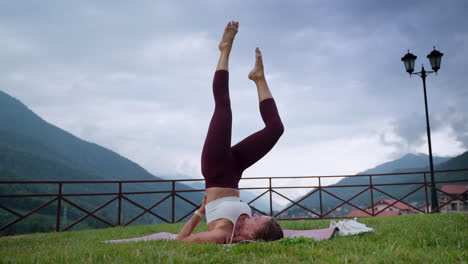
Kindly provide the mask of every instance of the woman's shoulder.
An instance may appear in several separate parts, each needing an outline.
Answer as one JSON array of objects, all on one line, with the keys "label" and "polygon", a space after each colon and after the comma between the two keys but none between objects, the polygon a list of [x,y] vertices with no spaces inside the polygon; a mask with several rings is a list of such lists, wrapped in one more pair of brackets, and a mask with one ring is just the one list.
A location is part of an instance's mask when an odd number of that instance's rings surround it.
[{"label": "woman's shoulder", "polygon": [[222,225],[219,225],[215,228],[207,231],[209,232],[206,233],[210,233],[211,241],[216,243],[219,244],[223,244],[228,243],[228,242],[230,239],[232,234],[232,230],[227,230],[226,226]]}]

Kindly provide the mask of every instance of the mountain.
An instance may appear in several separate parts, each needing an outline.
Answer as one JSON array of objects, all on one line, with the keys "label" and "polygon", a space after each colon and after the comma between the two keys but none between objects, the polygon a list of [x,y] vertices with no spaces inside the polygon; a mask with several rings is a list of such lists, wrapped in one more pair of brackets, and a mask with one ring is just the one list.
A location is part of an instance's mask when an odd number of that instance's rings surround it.
[{"label": "mountain", "polygon": [[[102,181],[129,180],[161,180],[130,160],[110,150],[93,143],[85,141],[43,120],[19,101],[0,90],[0,180],[25,180]],[[21,233],[33,231],[34,227],[41,231],[46,231],[52,229],[54,221],[50,222],[55,213],[56,201],[34,215],[27,218],[14,225],[7,233]],[[0,193],[4,194],[31,193],[57,193],[57,185],[47,184],[36,185],[28,184],[7,185],[1,184]],[[37,198],[1,198],[0,204],[21,213],[25,213],[49,200]],[[118,192],[118,184],[64,184],[64,193],[75,193]],[[170,183],[125,184],[122,191],[131,192],[154,191],[168,191],[171,187]],[[89,211],[110,200],[111,196],[103,197],[99,196],[79,197],[69,197],[69,199]],[[147,208],[168,194],[152,194],[148,195],[128,195],[128,197]],[[117,202],[115,201],[97,214],[111,223],[115,223]],[[151,211],[171,220],[171,199],[168,199]],[[122,204],[124,209],[123,220],[127,221],[143,211],[124,200]],[[176,220],[194,207],[176,197]],[[85,214],[81,211],[62,202],[70,222]],[[99,227],[104,225],[90,217],[76,228]],[[146,214],[134,223],[141,224],[148,224],[160,222],[159,220]],[[192,201],[201,201],[204,194],[200,193],[185,193],[180,195]],[[5,224],[16,218],[5,211],[0,210],[1,225]],[[190,189],[187,185],[179,183],[175,186],[179,189]],[[38,228],[37,222],[48,223]]]},{"label": "mountain", "polygon": [[[397,170],[415,168],[421,169],[422,168],[427,168],[421,170],[429,170],[429,156],[425,154],[421,153],[417,154],[410,154],[405,155],[399,159],[381,164],[371,169],[358,173],[359,174],[374,174],[387,173],[392,172]],[[453,157],[433,157],[433,161],[435,166],[451,159]]]},{"label": "mountain", "polygon": [[[12,147],[16,148],[29,149],[35,153],[48,156],[84,169],[93,174],[104,179],[110,179],[117,180],[130,179],[141,180],[154,179],[156,178],[137,164],[125,158],[114,152],[100,146],[96,144],[84,141],[73,135],[48,123],[35,114],[18,100],[0,91],[0,114],[1,132],[8,135],[10,139],[14,140]],[[29,147],[29,143],[33,145],[33,149]]]},{"label": "mountain", "polygon": [[[370,175],[375,174],[413,172],[429,171],[428,160],[428,155],[422,154],[408,154],[394,161],[387,162],[357,174],[358,175]],[[363,207],[371,204],[369,189],[358,196],[359,192],[363,191],[368,187],[339,187],[346,185],[369,185],[369,176],[363,176],[361,177],[345,177],[325,190],[345,200],[349,199],[356,195],[350,202],[357,206]],[[454,158],[446,157],[433,157],[435,170],[441,170],[468,169],[468,152],[466,152]],[[418,182],[424,182],[424,174],[412,174],[410,175],[399,175],[377,176],[372,177],[373,184],[405,183]],[[380,186],[377,188],[399,199],[419,186],[415,183],[414,185]],[[322,208],[324,213],[338,206],[343,202],[329,194],[322,192]],[[466,172],[453,172],[449,173],[435,173],[435,181],[446,180],[466,180],[468,176]],[[300,202],[301,205],[319,213],[320,203],[318,192]],[[404,201],[408,203],[412,203],[419,206],[423,204],[425,200],[425,196],[424,187],[405,198]],[[294,206],[282,215],[286,217],[297,216],[304,216],[308,214],[300,207]],[[326,217],[337,216],[346,216],[349,211],[355,208],[346,204],[341,206],[340,211],[333,211]],[[374,189],[373,193],[375,202],[381,199],[394,199]],[[425,179],[430,180],[430,174],[427,174]],[[307,194],[295,200],[303,199]],[[442,183],[437,186],[441,187]]]}]

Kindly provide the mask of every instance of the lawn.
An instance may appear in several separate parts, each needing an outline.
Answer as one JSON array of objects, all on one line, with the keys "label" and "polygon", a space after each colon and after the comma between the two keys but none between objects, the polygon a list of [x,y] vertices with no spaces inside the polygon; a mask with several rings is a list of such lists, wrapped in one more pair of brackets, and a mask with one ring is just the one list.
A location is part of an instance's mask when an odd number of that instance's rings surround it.
[{"label": "lawn", "polygon": [[[258,242],[230,247],[213,244],[187,244],[174,241],[156,241],[110,244],[99,242],[104,240],[128,238],[142,236],[162,231],[177,233],[183,224],[163,224],[147,226],[136,226],[71,232],[45,233],[0,237],[0,263],[316,263],[468,263],[467,254],[468,214],[434,214],[432,215],[412,215],[366,218],[357,220],[375,229],[376,232],[344,237],[336,235],[329,240],[318,242],[308,239],[284,239],[269,243]],[[329,226],[329,220],[314,220],[310,221],[280,221],[281,226],[286,229],[310,229],[325,228]],[[206,230],[206,224],[200,224],[195,233]]]}]

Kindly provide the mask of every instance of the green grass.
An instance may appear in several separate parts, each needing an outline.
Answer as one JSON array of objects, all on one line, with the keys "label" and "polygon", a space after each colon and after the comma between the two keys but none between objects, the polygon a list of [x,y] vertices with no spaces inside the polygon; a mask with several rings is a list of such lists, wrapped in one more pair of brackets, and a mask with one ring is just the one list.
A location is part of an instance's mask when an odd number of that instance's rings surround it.
[{"label": "green grass", "polygon": [[[369,263],[467,263],[467,255],[468,215],[458,214],[434,214],[432,215],[413,215],[367,218],[358,220],[373,228],[377,232],[345,237],[335,235],[330,240],[318,242],[308,239],[285,239],[269,243],[258,242],[230,247],[213,244],[187,244],[174,241],[154,241],[113,244],[99,243],[104,240],[137,237],[163,231],[177,233],[183,224],[164,224],[148,226],[135,226],[83,231],[55,233],[42,233],[4,237],[0,237],[0,263],[203,263]],[[284,221],[280,222],[284,229],[309,229],[326,228],[329,224],[329,220],[316,220],[312,221]],[[206,231],[206,224],[201,224],[194,232]]]}]

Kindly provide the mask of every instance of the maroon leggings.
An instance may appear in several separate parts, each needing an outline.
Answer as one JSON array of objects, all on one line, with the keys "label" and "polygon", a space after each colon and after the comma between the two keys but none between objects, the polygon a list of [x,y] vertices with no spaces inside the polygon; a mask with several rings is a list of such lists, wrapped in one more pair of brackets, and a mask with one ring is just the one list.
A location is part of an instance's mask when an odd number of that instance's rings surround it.
[{"label": "maroon leggings", "polygon": [[268,153],[273,147],[283,133],[284,129],[274,100],[271,97],[260,102],[260,113],[265,124],[265,128],[249,136],[231,148],[231,138],[232,116],[230,104],[228,80],[229,82],[229,73],[225,70],[220,70],[215,72],[213,84],[213,91],[215,102],[215,109],[209,127],[202,153],[201,162],[201,167],[202,173],[205,179],[206,188],[217,187],[238,188],[238,182],[240,181],[243,171],[252,165]]}]

